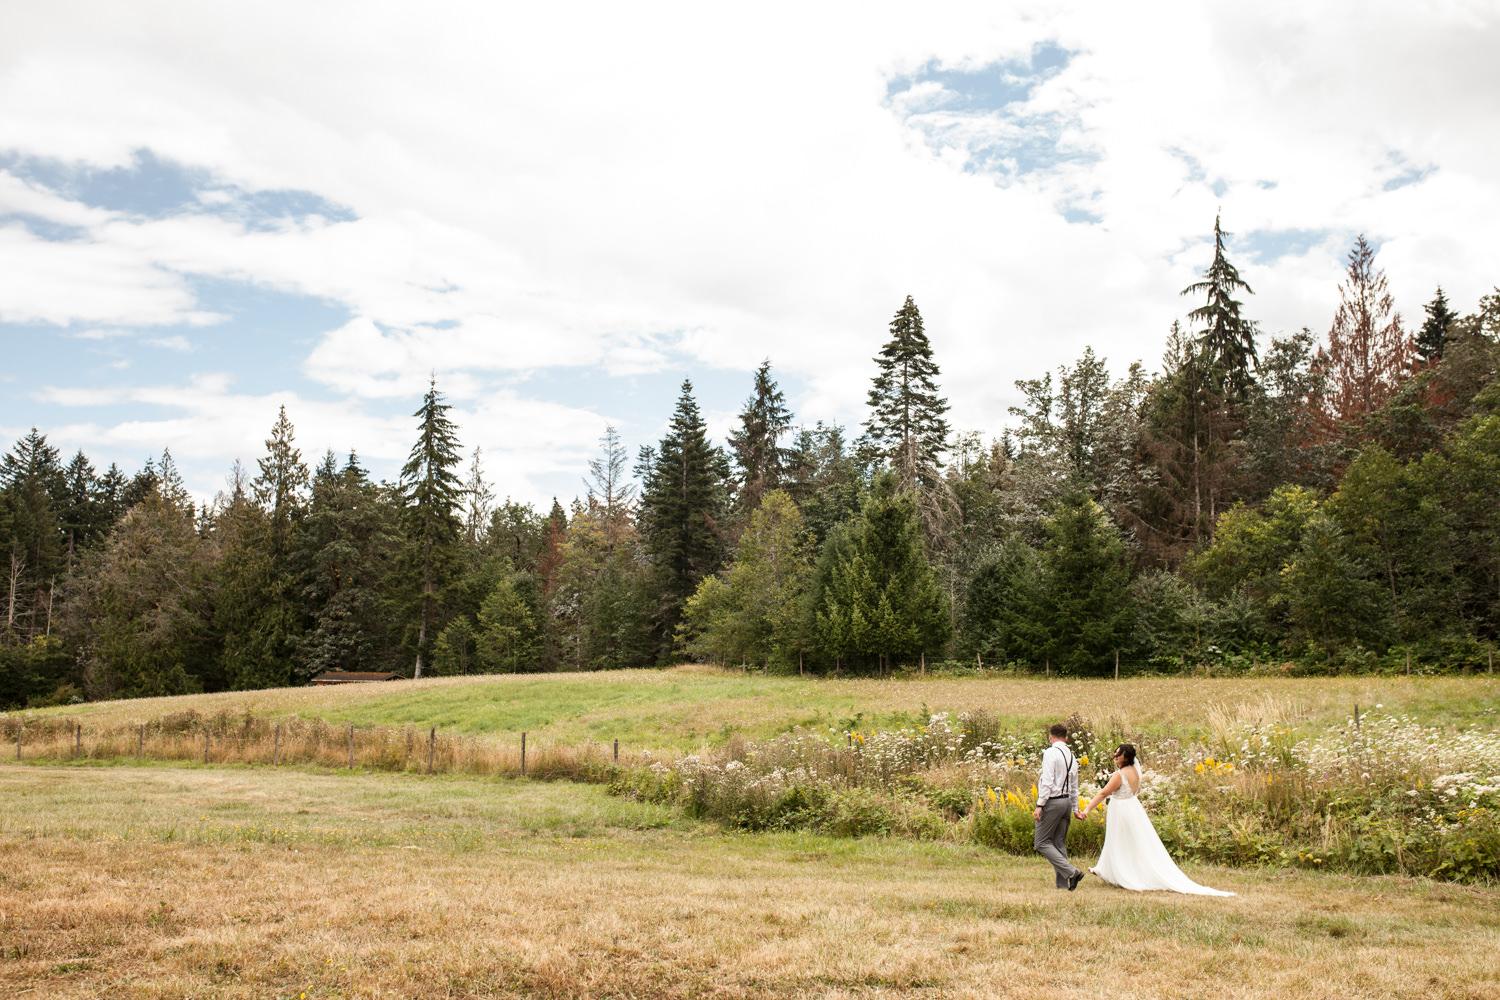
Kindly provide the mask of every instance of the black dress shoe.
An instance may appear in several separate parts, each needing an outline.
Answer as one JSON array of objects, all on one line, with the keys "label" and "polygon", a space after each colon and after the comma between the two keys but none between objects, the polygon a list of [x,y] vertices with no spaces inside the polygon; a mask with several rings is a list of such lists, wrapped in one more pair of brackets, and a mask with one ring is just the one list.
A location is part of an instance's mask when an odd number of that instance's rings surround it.
[{"label": "black dress shoe", "polygon": [[1068,886],[1067,887],[1069,891],[1074,891],[1079,883],[1082,881],[1086,873],[1080,870],[1070,877]]}]

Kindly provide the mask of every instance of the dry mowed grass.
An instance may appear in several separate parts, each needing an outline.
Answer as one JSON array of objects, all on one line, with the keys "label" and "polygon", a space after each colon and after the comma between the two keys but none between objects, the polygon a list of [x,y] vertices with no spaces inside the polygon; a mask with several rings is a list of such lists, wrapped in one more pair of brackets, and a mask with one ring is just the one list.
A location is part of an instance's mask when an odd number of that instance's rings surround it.
[{"label": "dry mowed grass", "polygon": [[1074,713],[1122,731],[1168,730],[1181,735],[1205,729],[1210,712],[1274,702],[1282,720],[1307,726],[1341,723],[1356,704],[1410,714],[1441,725],[1500,724],[1500,677],[1191,678],[1066,679],[1019,676],[937,677],[902,676],[889,679],[830,679],[750,675],[690,665],[676,669],[449,678],[320,688],[295,688],[97,703],[25,714],[75,716],[88,725],[126,725],[185,711],[306,717],[359,725],[416,726],[476,734],[515,734],[525,730],[542,743],[574,746],[619,738],[629,748],[691,749],[735,733],[759,739],[796,728],[884,727],[914,720],[925,711],[985,709],[1011,727],[1035,727]]},{"label": "dry mowed grass", "polygon": [[1087,880],[1076,894],[1058,893],[1040,860],[1000,857],[969,845],[723,833],[654,807],[613,799],[596,787],[557,783],[260,769],[35,767],[6,765],[0,779],[0,994],[54,997],[554,997],[992,996],[1086,992],[1095,996],[1493,996],[1500,992],[1500,891],[1403,880],[1197,868],[1194,875],[1242,894],[1229,900],[1127,894]]}]

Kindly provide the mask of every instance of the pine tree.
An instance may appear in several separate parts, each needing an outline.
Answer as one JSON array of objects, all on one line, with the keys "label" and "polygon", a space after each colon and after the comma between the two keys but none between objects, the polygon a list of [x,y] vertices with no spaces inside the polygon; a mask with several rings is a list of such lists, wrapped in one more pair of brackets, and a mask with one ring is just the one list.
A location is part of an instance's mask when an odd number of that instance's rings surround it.
[{"label": "pine tree", "polygon": [[455,470],[460,461],[456,427],[447,415],[451,407],[445,403],[433,376],[420,408],[412,415],[419,419],[419,436],[401,472],[402,494],[406,509],[406,532],[420,586],[414,677],[420,677],[440,608],[439,582],[450,575],[462,526],[458,513],[463,491]]},{"label": "pine tree", "polygon": [[748,518],[751,512],[759,508],[766,493],[781,487],[788,456],[780,442],[791,426],[791,414],[784,404],[784,395],[772,376],[769,360],[765,360],[756,372],[752,394],[740,415],[740,426],[729,437],[731,452],[739,471],[736,506],[742,518]]},{"label": "pine tree", "polygon": [[1450,308],[1442,288],[1438,285],[1433,300],[1425,306],[1426,317],[1415,339],[1414,350],[1418,361],[1425,366],[1433,365],[1443,357],[1449,327],[1458,316]]},{"label": "pine tree", "polygon": [[531,671],[538,669],[539,633],[535,610],[525,596],[512,575],[500,580],[480,606],[474,636],[476,664],[485,672],[508,672]]},{"label": "pine tree", "polygon": [[1053,664],[1065,673],[1102,674],[1112,662],[1113,653],[1127,643],[1131,628],[1129,573],[1120,533],[1101,508],[1083,493],[1074,492],[1064,499],[1050,523],[1048,543],[1044,551],[1047,645]]},{"label": "pine tree", "polygon": [[691,653],[708,654],[721,662],[745,662],[763,666],[795,667],[806,650],[802,628],[805,597],[812,567],[811,543],[799,511],[785,490],[772,490],[752,514],[737,546],[732,563],[722,576],[706,576],[687,605],[678,638]]},{"label": "pine tree", "polygon": [[1017,537],[1003,542],[998,551],[975,572],[968,585],[961,617],[960,648],[965,658],[978,656],[994,665],[1013,663],[1032,665],[1042,662],[1048,654],[1042,561],[1037,551]]},{"label": "pine tree", "polygon": [[[569,520],[555,495],[544,526],[541,547],[536,562],[536,570],[544,596],[550,594],[555,584],[557,572],[563,556],[562,552]],[[607,505],[603,507],[607,536],[612,539],[618,536],[617,517],[610,514]]]},{"label": "pine tree", "polygon": [[892,475],[880,479],[854,522],[829,537],[814,575],[811,630],[825,654],[832,654],[838,663],[884,670],[930,653],[939,655],[952,629],[949,608],[926,553],[912,493],[901,490]]},{"label": "pine tree", "polygon": [[193,502],[175,462],[168,448],[164,448],[157,471],[157,489],[160,496],[170,507],[182,511],[190,521],[193,516]]},{"label": "pine tree", "polygon": [[875,361],[879,369],[867,398],[870,414],[866,421],[863,448],[874,461],[886,464],[894,471],[899,488],[919,494],[924,524],[933,536],[948,508],[940,474],[942,453],[946,450],[949,428],[945,416],[949,405],[939,392],[936,380],[939,373],[919,310],[909,295],[890,323],[890,338]]},{"label": "pine tree", "polygon": [[88,696],[97,698],[180,694],[200,690],[204,684],[194,668],[210,660],[207,648],[208,545],[198,537],[190,520],[154,493],[135,505],[103,545],[84,554],[80,571],[71,579],[68,603],[71,610],[65,622],[69,644],[78,651]]},{"label": "pine tree", "polygon": [[722,453],[711,445],[689,380],[684,380],[671,424],[658,449],[643,449],[640,473],[643,483],[640,517],[641,536],[659,579],[660,601],[656,616],[657,657],[668,659],[684,603],[696,588],[700,580],[718,569],[722,556],[721,524],[725,506],[727,463]]},{"label": "pine tree", "polygon": [[1242,303],[1233,296],[1240,291],[1253,295],[1253,290],[1241,279],[1237,270],[1229,261],[1225,252],[1225,234],[1216,215],[1214,227],[1215,256],[1202,279],[1187,286],[1181,294],[1207,294],[1205,303],[1188,313],[1189,320],[1205,324],[1198,341],[1220,390],[1225,396],[1244,402],[1254,382],[1254,371],[1257,361],[1254,324],[1241,315]]},{"label": "pine tree", "polygon": [[341,469],[330,451],[314,474],[309,504],[299,534],[300,593],[312,622],[297,649],[298,679],[309,678],[326,670],[373,670],[394,668],[388,572],[400,541],[395,506],[387,501],[351,451]]},{"label": "pine tree", "polygon": [[1318,352],[1317,363],[1328,379],[1327,395],[1321,402],[1326,433],[1334,437],[1376,411],[1393,396],[1410,369],[1411,346],[1389,292],[1384,272],[1374,266],[1375,252],[1362,234],[1349,254],[1345,280],[1339,286],[1341,302],[1328,335],[1327,348]]},{"label": "pine tree", "polygon": [[279,408],[277,420],[265,444],[266,453],[258,462],[258,474],[251,484],[252,495],[269,518],[270,538],[274,556],[281,558],[289,551],[297,521],[302,512],[303,492],[308,484],[308,471],[294,442],[295,432],[284,405]]},{"label": "pine tree", "polygon": [[789,454],[786,488],[801,512],[808,527],[820,545],[835,527],[858,513],[865,488],[865,478],[859,462],[846,448],[843,428],[836,424],[828,425],[820,421],[812,428],[800,428]]},{"label": "pine tree", "polygon": [[102,538],[108,527],[105,523],[100,495],[100,484],[94,468],[81,449],[71,458],[64,471],[65,483],[63,504],[60,513],[61,526],[66,538],[67,569],[71,572],[80,551],[94,544]]},{"label": "pine tree", "polygon": [[[295,430],[282,406],[246,494],[240,481],[244,473],[237,467],[234,497],[218,515],[214,536],[222,555],[215,569],[215,621],[222,640],[218,674],[207,679],[209,688],[223,685],[239,689],[285,686],[306,678],[297,670],[309,616],[306,598],[300,594],[299,580],[306,572],[298,560],[304,556],[298,545],[304,526],[308,471],[295,444]],[[168,481],[169,463],[164,461],[158,477],[164,483]],[[160,488],[164,499],[171,489],[165,485]]]},{"label": "pine tree", "polygon": [[28,640],[51,632],[56,583],[66,567],[65,535],[60,519],[66,496],[66,476],[57,451],[35,427],[0,459],[0,526],[5,528],[5,583],[4,631],[0,635]]}]

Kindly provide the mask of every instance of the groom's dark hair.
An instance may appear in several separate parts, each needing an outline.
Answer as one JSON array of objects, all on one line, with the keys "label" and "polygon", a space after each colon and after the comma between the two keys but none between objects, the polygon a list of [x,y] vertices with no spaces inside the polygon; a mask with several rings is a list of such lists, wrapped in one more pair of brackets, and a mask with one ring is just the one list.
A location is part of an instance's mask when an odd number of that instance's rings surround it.
[{"label": "groom's dark hair", "polygon": [[1068,730],[1066,726],[1060,723],[1052,725],[1049,729],[1049,734],[1060,739],[1066,739],[1068,736]]}]

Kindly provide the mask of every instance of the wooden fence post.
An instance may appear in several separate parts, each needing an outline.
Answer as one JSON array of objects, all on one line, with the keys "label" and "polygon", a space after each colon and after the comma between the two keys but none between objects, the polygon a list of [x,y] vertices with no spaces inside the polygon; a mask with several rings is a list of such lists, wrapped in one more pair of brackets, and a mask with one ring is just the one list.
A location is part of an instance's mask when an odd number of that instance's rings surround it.
[{"label": "wooden fence post", "polygon": [[409,725],[406,729],[405,754],[403,765],[403,770],[409,767],[414,747],[414,732]]},{"label": "wooden fence post", "polygon": [[521,734],[520,751],[520,773],[523,778],[526,774],[527,760],[527,734],[523,731]]},{"label": "wooden fence post", "polygon": [[146,727],[144,723],[140,723],[138,730],[138,751],[137,756],[144,759],[144,745],[145,731]]},{"label": "wooden fence post", "polygon": [[282,722],[277,722],[275,729],[273,751],[273,766],[278,766],[281,754],[282,738]]},{"label": "wooden fence post", "polygon": [[81,756],[81,723],[75,723],[75,747],[74,754],[75,758]]},{"label": "wooden fence post", "polygon": [[210,760],[210,751],[211,739],[209,731],[205,730],[204,735],[203,763],[208,764]]},{"label": "wooden fence post", "polygon": [[1114,679],[1119,680],[1119,651],[1117,648],[1114,652]]},{"label": "wooden fence post", "polygon": [[617,737],[613,742],[613,761],[617,764],[619,760],[619,740]]},{"label": "wooden fence post", "polygon": [[16,758],[18,761],[22,760],[23,725],[18,722],[16,732]]},{"label": "wooden fence post", "polygon": [[427,769],[427,774],[432,774],[434,767],[435,741],[435,726],[430,728],[429,739]]},{"label": "wooden fence post", "polygon": [[920,673],[925,676],[925,651],[920,654]]},{"label": "wooden fence post", "polygon": [[347,731],[348,753],[348,767],[352,770],[354,766],[354,726],[350,724]]},{"label": "wooden fence post", "polygon": [[1051,673],[1050,660],[1050,656],[1045,659],[1045,675],[1050,677]]}]

